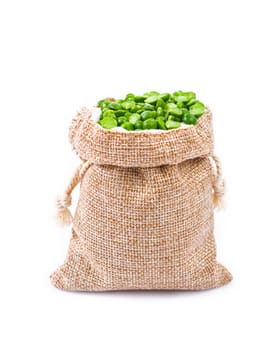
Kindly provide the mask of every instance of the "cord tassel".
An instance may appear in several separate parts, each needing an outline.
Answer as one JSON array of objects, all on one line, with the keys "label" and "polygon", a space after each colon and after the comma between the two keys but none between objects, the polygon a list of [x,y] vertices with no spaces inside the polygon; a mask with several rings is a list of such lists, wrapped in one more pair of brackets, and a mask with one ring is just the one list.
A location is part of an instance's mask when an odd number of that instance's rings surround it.
[{"label": "cord tassel", "polygon": [[68,226],[72,223],[73,219],[72,215],[68,207],[70,207],[72,203],[72,198],[70,195],[68,196],[65,195],[64,197],[57,198],[56,203],[57,208],[56,219],[57,221],[60,226]]},{"label": "cord tassel", "polygon": [[72,199],[71,194],[75,187],[77,186],[92,163],[88,161],[78,166],[78,167],[75,172],[69,183],[63,196],[58,197],[56,201],[57,212],[56,213],[56,219],[57,223],[61,226],[68,226],[72,223],[73,219],[73,217],[69,209],[72,203]]}]

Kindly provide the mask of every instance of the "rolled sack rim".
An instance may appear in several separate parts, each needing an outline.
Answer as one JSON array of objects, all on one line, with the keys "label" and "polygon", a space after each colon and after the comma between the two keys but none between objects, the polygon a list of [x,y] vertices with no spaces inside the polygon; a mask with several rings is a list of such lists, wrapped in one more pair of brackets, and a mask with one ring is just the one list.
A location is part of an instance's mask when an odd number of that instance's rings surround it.
[{"label": "rolled sack rim", "polygon": [[110,130],[102,128],[97,122],[92,119],[92,113],[89,108],[83,107],[72,120],[69,129],[69,139],[74,149],[81,159],[90,161],[96,164],[105,164],[129,167],[147,167],[171,164],[176,164],[188,159],[192,159],[198,157],[208,156],[212,154],[214,145],[213,137],[212,116],[210,109],[206,107],[205,113],[199,118],[197,124],[189,127],[182,127],[170,130],[164,130],[152,132],[148,130],[140,131],[132,131]]}]

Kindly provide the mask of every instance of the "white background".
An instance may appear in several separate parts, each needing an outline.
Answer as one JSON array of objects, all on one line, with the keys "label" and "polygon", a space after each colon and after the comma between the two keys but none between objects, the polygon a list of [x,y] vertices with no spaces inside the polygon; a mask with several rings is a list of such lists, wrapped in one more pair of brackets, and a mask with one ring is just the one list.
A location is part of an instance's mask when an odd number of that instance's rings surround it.
[{"label": "white background", "polygon": [[[17,349],[191,349],[276,349],[276,248],[277,241],[276,219],[277,215],[276,200],[276,92],[277,70],[276,37],[277,27],[275,1],[198,1],[121,1],[69,1],[19,1],[8,0],[0,2],[0,61],[0,127],[1,177],[0,203],[1,207],[0,287],[0,348],[4,350]],[[141,93],[148,90],[173,91],[179,89],[196,91],[200,99],[213,109],[216,151],[221,158],[228,187],[226,212],[216,214],[215,234],[218,247],[218,259],[235,275],[232,283],[219,289],[203,292],[151,292],[66,293],[56,289],[50,284],[49,276],[65,259],[71,229],[58,229],[53,220],[55,195],[62,192],[79,161],[72,151],[67,138],[69,121],[81,105],[91,106],[100,99],[107,96],[121,97],[129,92]],[[74,195],[75,204],[79,196],[77,190]]]}]

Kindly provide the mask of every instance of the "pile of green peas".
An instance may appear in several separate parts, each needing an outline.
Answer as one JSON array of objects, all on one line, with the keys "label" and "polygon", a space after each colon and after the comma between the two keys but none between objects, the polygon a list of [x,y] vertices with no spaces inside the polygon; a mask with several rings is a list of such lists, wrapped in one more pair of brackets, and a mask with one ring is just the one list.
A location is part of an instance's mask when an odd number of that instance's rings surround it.
[{"label": "pile of green peas", "polygon": [[127,94],[125,99],[114,100],[110,99],[104,99],[98,102],[98,106],[101,110],[101,114],[98,122],[104,129],[111,129],[119,126],[129,131],[136,131],[150,129],[156,129],[167,130],[179,128],[182,123],[190,125],[196,125],[198,118],[202,116],[205,110],[205,105],[196,99],[196,94],[192,92],[175,91],[173,94],[165,93],[159,93],[155,91],[151,91],[141,95],[135,95],[131,93]]}]

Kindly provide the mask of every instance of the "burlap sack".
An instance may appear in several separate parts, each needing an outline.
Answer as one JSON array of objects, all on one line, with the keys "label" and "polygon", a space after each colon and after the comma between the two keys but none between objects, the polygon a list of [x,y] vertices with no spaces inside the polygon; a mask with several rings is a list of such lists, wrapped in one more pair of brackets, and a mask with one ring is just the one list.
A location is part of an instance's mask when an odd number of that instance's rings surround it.
[{"label": "burlap sack", "polygon": [[64,290],[81,291],[93,291],[143,289],[180,289],[193,290],[217,287],[225,284],[232,279],[231,274],[216,261],[216,249],[214,237],[213,193],[217,199],[222,194],[220,184],[221,172],[218,160],[214,157],[216,168],[212,162],[213,150],[212,116],[209,110],[200,118],[196,126],[152,133],[148,132],[125,132],[106,130],[102,128],[91,119],[91,112],[84,107],[73,120],[70,130],[70,140],[75,150],[84,163],[76,173],[66,191],[65,197],[59,202],[60,212],[71,204],[70,193],[80,180],[80,197],[74,217],[71,239],[68,254],[64,263],[51,277],[53,285]]}]

